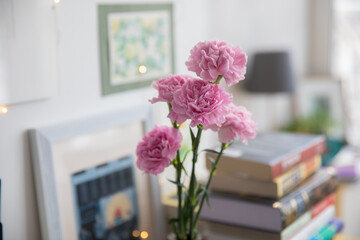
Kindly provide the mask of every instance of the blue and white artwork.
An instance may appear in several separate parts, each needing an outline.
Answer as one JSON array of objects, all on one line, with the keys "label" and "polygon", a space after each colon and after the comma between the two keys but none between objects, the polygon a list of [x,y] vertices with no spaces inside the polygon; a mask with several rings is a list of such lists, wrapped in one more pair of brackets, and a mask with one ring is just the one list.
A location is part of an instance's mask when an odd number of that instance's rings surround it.
[{"label": "blue and white artwork", "polygon": [[138,228],[138,212],[136,191],[134,179],[133,161],[132,157],[127,157],[119,160],[112,161],[106,164],[90,168],[76,173],[71,176],[73,193],[78,236],[78,240],[108,240],[115,239],[119,240],[126,239],[131,239],[132,232]]}]

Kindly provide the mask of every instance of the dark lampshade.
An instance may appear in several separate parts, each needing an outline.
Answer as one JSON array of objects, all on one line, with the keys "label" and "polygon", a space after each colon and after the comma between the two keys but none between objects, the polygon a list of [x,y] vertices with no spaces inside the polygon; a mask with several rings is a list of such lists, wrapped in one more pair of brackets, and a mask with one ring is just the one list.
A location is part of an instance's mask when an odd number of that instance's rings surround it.
[{"label": "dark lampshade", "polygon": [[255,54],[254,59],[252,70],[250,74],[249,78],[246,82],[245,87],[248,91],[253,92],[271,93],[288,92],[292,92],[295,90],[295,86],[289,54],[286,52],[266,52]]}]

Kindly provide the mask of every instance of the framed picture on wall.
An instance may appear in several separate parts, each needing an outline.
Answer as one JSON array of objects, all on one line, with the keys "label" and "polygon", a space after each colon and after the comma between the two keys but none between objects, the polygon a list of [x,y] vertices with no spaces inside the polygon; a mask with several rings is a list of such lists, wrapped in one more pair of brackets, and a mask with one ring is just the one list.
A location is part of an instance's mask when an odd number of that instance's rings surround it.
[{"label": "framed picture on wall", "polygon": [[173,25],[173,10],[171,2],[162,4],[135,4],[101,5],[98,6],[99,33],[102,91],[103,95],[149,86],[152,81],[165,76],[174,71]]},{"label": "framed picture on wall", "polygon": [[[150,108],[141,107],[137,109],[121,111],[58,125],[30,130],[30,136],[33,164],[42,234],[42,239],[80,239],[132,239],[133,232],[146,232],[150,239],[161,239],[163,235],[162,210],[158,182],[156,177],[143,174],[134,165],[135,160],[134,155],[137,143],[152,126],[152,118]],[[152,219],[157,218],[156,224]]]},{"label": "framed picture on wall", "polygon": [[[53,1],[25,1],[21,5],[9,0],[0,0],[0,105],[7,105],[11,106],[17,104],[51,98],[59,95],[59,67],[59,57],[58,32],[54,30],[58,27],[55,20],[56,16],[56,11],[52,11]],[[36,13],[36,17],[29,17],[29,13]]]}]

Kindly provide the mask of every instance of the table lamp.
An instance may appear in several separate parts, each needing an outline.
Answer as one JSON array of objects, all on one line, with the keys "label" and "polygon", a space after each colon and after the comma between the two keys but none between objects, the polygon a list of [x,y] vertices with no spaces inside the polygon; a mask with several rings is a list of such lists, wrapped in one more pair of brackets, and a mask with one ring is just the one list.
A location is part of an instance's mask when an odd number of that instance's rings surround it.
[{"label": "table lamp", "polygon": [[295,92],[295,83],[293,77],[292,69],[289,54],[286,52],[264,52],[262,53],[255,53],[254,60],[252,70],[250,74],[250,80],[246,82],[245,87],[249,92],[268,93]]},{"label": "table lamp", "polygon": [[[285,51],[281,51],[277,52],[260,52],[255,54],[254,57],[252,69],[250,72],[250,75],[244,86],[247,91],[254,93],[265,93],[269,94],[280,93],[293,93],[295,90],[295,84],[289,53]],[[291,94],[291,108],[292,118],[296,117],[295,116],[295,102]],[[274,108],[268,106],[269,110]],[[270,114],[274,117],[273,113]],[[273,128],[274,126],[274,120],[273,122]]]}]

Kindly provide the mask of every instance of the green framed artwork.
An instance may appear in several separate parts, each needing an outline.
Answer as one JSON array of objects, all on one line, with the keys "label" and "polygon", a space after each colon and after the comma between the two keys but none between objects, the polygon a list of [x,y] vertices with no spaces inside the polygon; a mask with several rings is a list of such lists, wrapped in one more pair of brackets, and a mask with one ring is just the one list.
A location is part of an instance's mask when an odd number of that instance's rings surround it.
[{"label": "green framed artwork", "polygon": [[164,4],[132,4],[98,5],[100,55],[101,67],[102,89],[103,95],[106,95],[133,89],[149,86],[151,82],[174,72],[173,22],[173,7],[171,3]]}]

